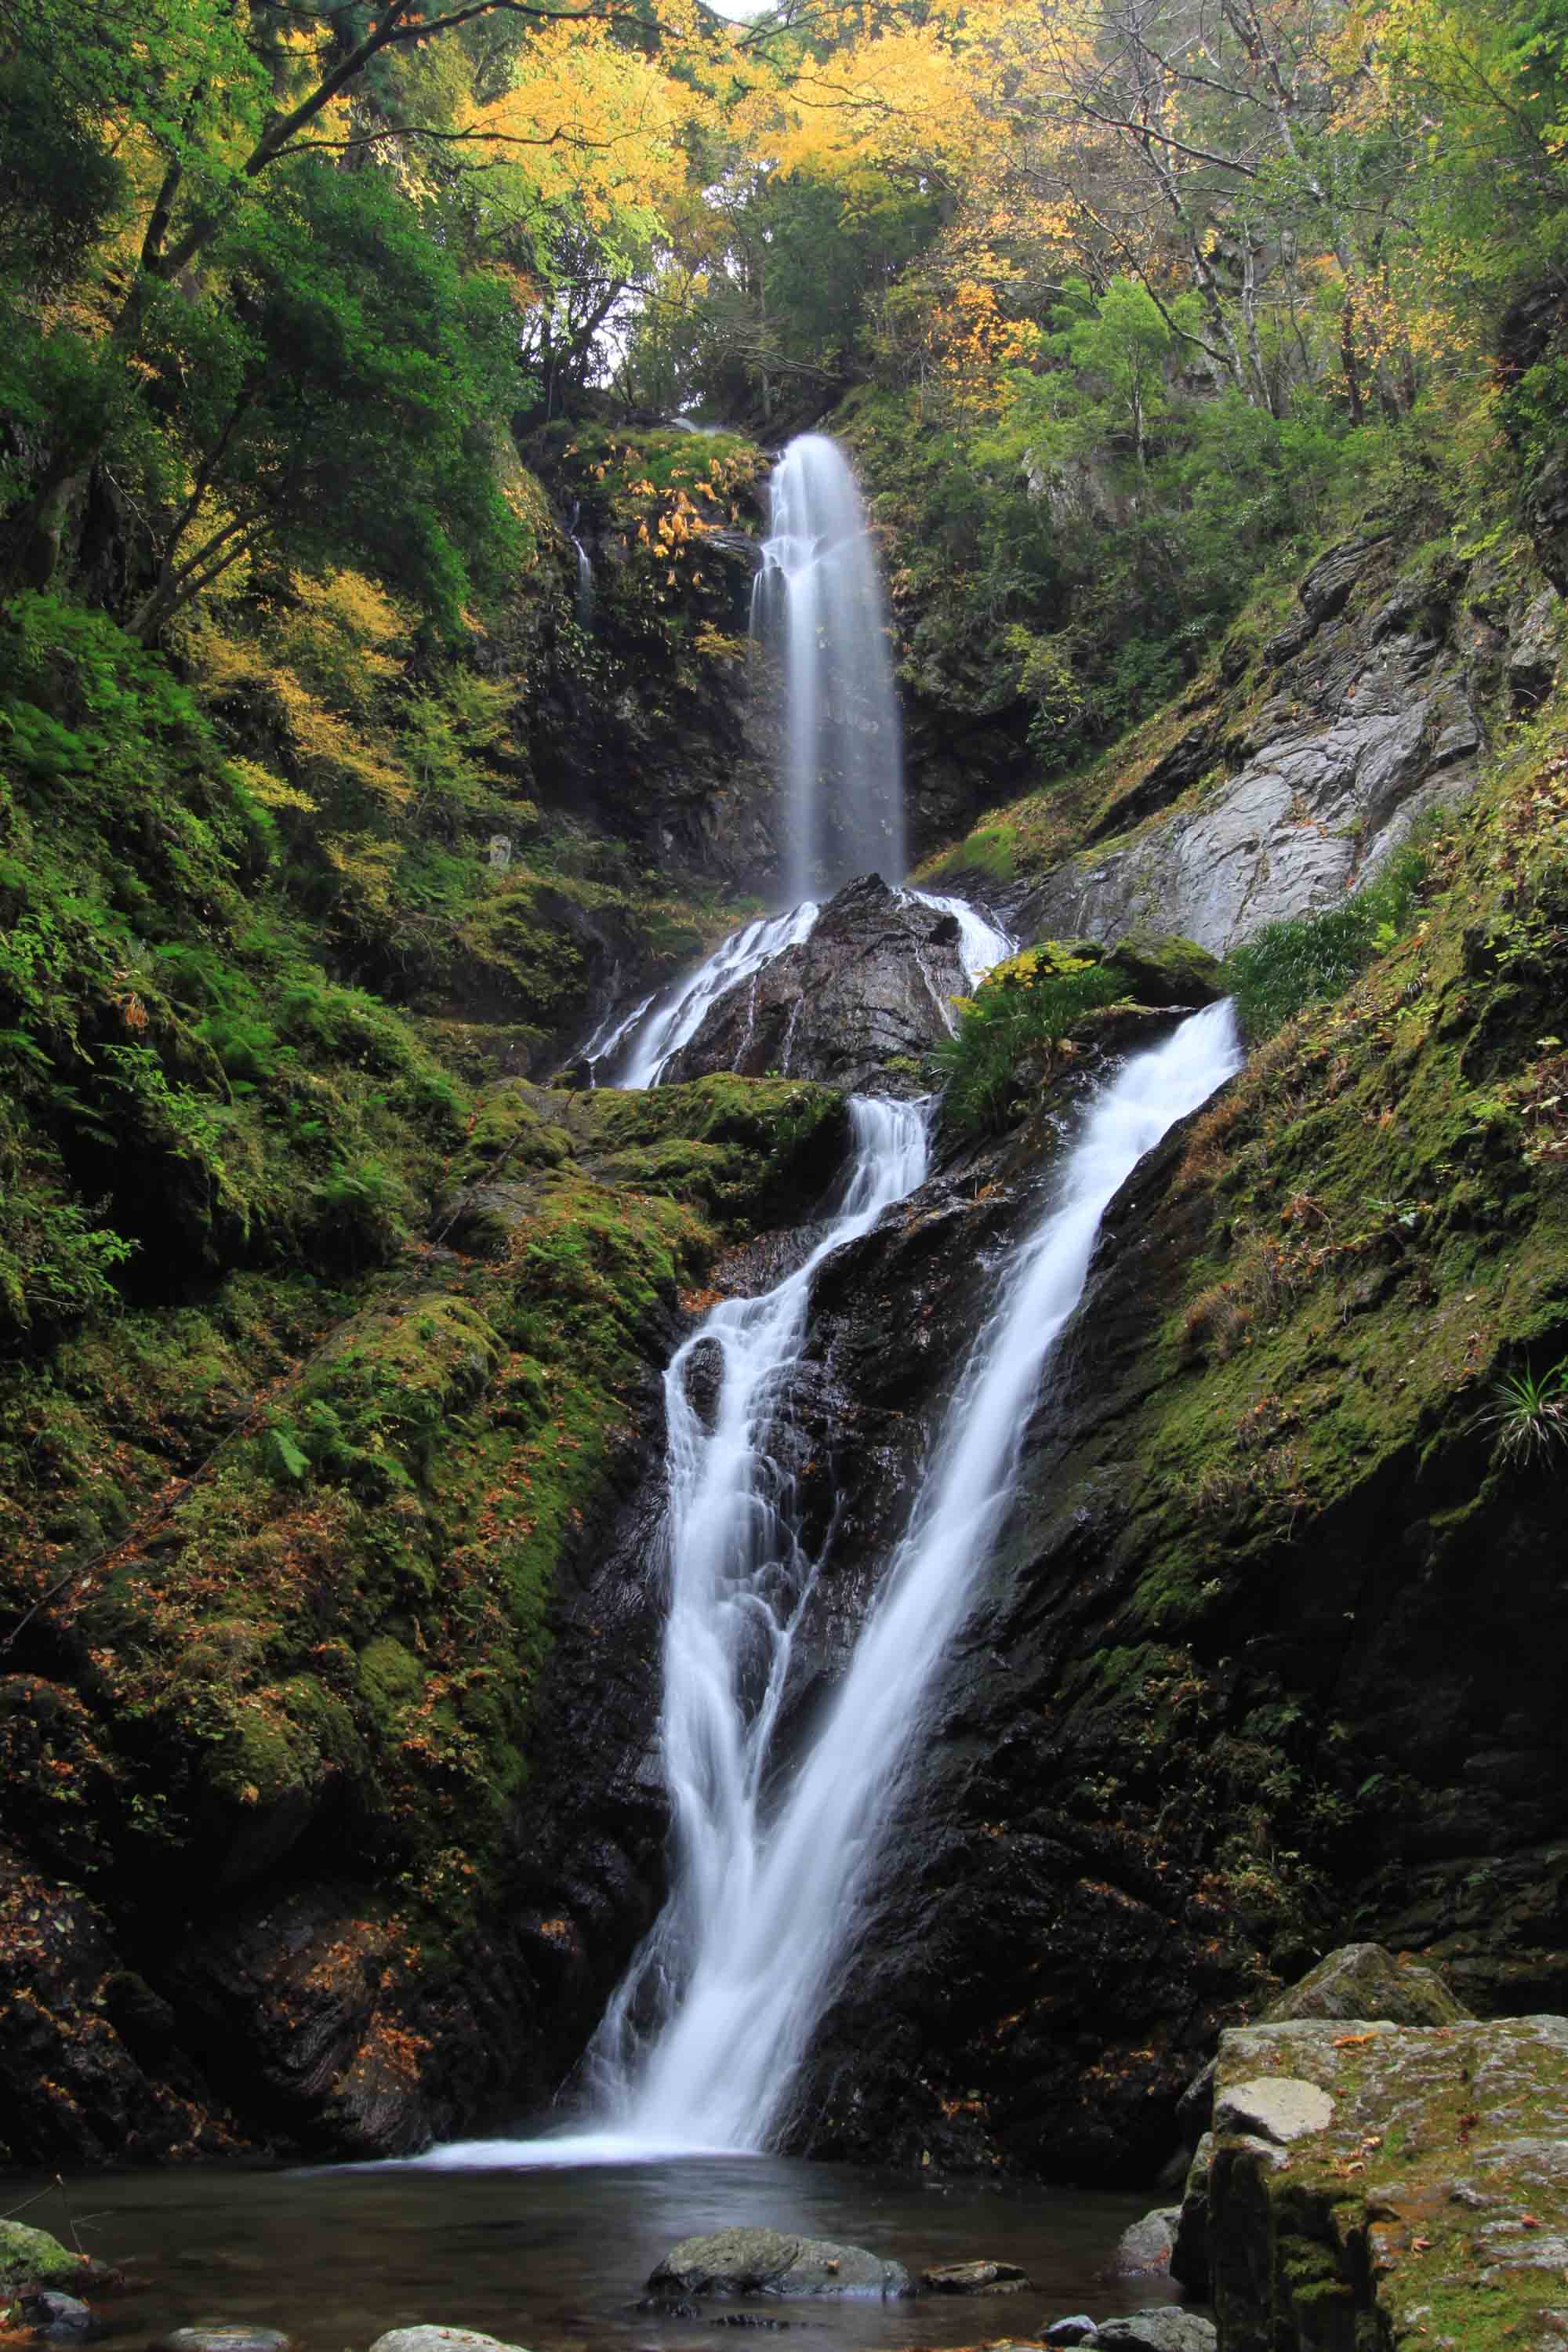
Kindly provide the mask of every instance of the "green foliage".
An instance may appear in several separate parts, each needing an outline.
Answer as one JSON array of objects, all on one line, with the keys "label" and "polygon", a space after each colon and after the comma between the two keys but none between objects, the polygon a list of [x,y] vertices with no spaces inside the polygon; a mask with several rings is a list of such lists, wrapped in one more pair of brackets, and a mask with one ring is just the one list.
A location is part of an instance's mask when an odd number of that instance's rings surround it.
[{"label": "green foliage", "polygon": [[1418,908],[1420,889],[1428,869],[1428,852],[1414,843],[1395,853],[1379,877],[1342,902],[1317,914],[1271,922],[1226,960],[1226,977],[1246,1034],[1256,1041],[1270,1035],[1306,1006],[1341,995],[1376,954],[1385,951],[1410,925]]},{"label": "green foliage", "polygon": [[1548,1460],[1568,1445],[1568,1357],[1563,1357],[1538,1376],[1527,1367],[1501,1377],[1493,1385],[1490,1404],[1477,1416],[1478,1425],[1494,1431],[1499,1452],[1510,1466],[1520,1468]]},{"label": "green foliage", "polygon": [[1011,960],[984,978],[973,999],[959,1001],[960,1021],[955,1035],[937,1046],[932,1059],[942,1085],[942,1115],[944,1129],[965,1136],[1005,1128],[1014,1115],[1029,1065],[1048,1065],[1053,1053],[1089,1012],[1125,998],[1131,992],[1124,978],[1048,943]]}]

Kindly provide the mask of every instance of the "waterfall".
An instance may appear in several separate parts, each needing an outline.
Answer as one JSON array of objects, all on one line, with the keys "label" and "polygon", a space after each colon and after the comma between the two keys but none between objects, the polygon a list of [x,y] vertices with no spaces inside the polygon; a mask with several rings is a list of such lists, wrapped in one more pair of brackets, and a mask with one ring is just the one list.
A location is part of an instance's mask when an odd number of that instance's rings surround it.
[{"label": "waterfall", "polygon": [[[856,1103],[857,1167],[845,1208],[801,1270],[760,1300],[723,1302],[675,1355],[667,1375],[670,1507],[667,1524],[671,1599],[666,1640],[663,1742],[678,1826],[675,1878],[668,1904],[611,2003],[590,2055],[600,2132],[523,2144],[471,2143],[436,2153],[438,2162],[565,2162],[703,2148],[758,2149],[784,2120],[807,2043],[853,1949],[908,1767],[940,1694],[940,1662],[963,1623],[1015,1493],[1022,1444],[1055,1344],[1081,1299],[1103,1213],[1141,1158],[1240,1066],[1232,1010],[1223,1003],[1189,1017],[1165,1043],[1133,1058],[1096,1097],[1041,1216],[1004,1265],[995,1305],[969,1352],[911,1512],[821,1730],[785,1789],[769,1790],[769,1755],[799,1615],[813,1573],[791,1521],[789,1483],[770,1448],[805,1332],[811,1276],[822,1257],[921,1181],[924,1129],[907,1105]],[[710,1428],[686,1389],[692,1356],[715,1345],[723,1369]]]},{"label": "waterfall", "polygon": [[973,986],[990,969],[1018,952],[1016,939],[966,901],[961,898],[910,887],[905,895],[953,916],[960,925],[960,961],[969,983]]},{"label": "waterfall", "polygon": [[654,1010],[640,1006],[597,1052],[599,1059],[629,1031],[633,1032],[616,1084],[628,1088],[656,1087],[668,1062],[693,1037],[712,1003],[727,991],[755,975],[786,948],[808,938],[820,908],[808,900],[781,916],[758,919],[728,938],[695,971],[675,983]]},{"label": "waterfall", "polygon": [[571,541],[576,555],[575,612],[579,626],[587,631],[592,626],[595,597],[595,584],[592,562],[581,541],[573,533]]},{"label": "waterfall", "polygon": [[788,892],[795,899],[826,895],[849,877],[875,871],[896,882],[906,868],[900,733],[879,567],[854,478],[838,446],[822,435],[806,435],[790,442],[774,470],[770,488],[770,529],[753,593],[753,632],[780,645],[784,673],[785,737],[784,769]]},{"label": "waterfall", "polygon": [[824,1727],[774,1815],[758,1811],[758,1787],[777,1698],[773,1687],[748,1726],[732,1677],[715,1671],[731,1634],[710,1616],[738,1607],[719,1560],[678,1581],[667,1645],[666,1747],[680,1825],[678,1874],[670,1903],[601,2030],[617,2039],[626,2011],[650,1968],[676,1987],[673,2009],[638,2065],[618,2085],[615,2119],[622,2130],[662,2143],[760,2147],[787,2109],[793,2080],[857,1929],[899,1783],[935,1696],[939,1663],[963,1620],[1014,1492],[1021,1444],[1048,1356],[1082,1294],[1103,1212],[1142,1156],[1239,1066],[1235,1027],[1228,1004],[1193,1015],[1164,1045],[1136,1057],[1093,1103],[1047,1212],[1013,1255],[996,1307],[970,1352],[930,1469]]},{"label": "waterfall", "polygon": [[[670,1597],[664,1647],[663,1759],[673,1803],[677,1853],[672,1896],[607,2010],[589,2057],[597,2105],[635,2138],[740,2146],[732,2118],[708,2124],[713,2070],[725,2071],[752,2031],[772,2050],[766,2021],[752,2009],[752,1968],[729,1981],[726,1958],[750,1951],[759,1925],[753,1910],[769,1847],[765,1780],[795,1631],[816,1567],[803,1550],[789,1474],[774,1452],[789,1412],[789,1381],[805,1337],[812,1279],[821,1261],[921,1182],[926,1171],[927,1106],[853,1098],[855,1163],[843,1208],[800,1268],[762,1298],[724,1300],[675,1354],[665,1376],[669,1493],[666,1527]],[[719,1387],[709,1423],[691,1398],[688,1373],[710,1350],[719,1354]],[[776,1938],[782,1922],[772,1912],[766,1932]]]}]

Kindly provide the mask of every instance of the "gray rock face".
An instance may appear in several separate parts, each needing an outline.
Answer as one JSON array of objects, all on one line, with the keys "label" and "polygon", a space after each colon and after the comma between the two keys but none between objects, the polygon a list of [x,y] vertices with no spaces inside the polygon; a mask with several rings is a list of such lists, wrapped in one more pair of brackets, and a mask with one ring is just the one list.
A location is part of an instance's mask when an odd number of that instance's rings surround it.
[{"label": "gray rock face", "polygon": [[[1352,594],[1384,552],[1380,540],[1354,540],[1331,551],[1300,583],[1301,618],[1265,650],[1265,660],[1292,666],[1245,740],[1213,745],[1220,767],[1233,771],[1204,801],[1179,809],[1131,840],[1083,855],[1053,874],[1026,899],[1019,919],[1026,936],[1083,934],[1107,942],[1130,927],[1180,933],[1222,955],[1272,920],[1308,913],[1375,874],[1424,812],[1461,800],[1473,786],[1483,740],[1461,663],[1431,634],[1425,599],[1387,597],[1369,624],[1341,617]],[[1125,800],[1125,823],[1147,814],[1146,783]]]},{"label": "gray rock face", "polygon": [[[660,2262],[647,2282],[651,2294],[663,2300],[687,2296],[762,2294],[778,2297],[842,2297],[891,2299],[910,2295],[914,2290],[909,2273],[899,2263],[878,2256],[865,2249],[763,2228],[735,2227],[679,2242]],[[398,2347],[395,2352],[437,2352],[437,2347]]]},{"label": "gray rock face", "polygon": [[1563,604],[1555,590],[1546,589],[1531,602],[1510,637],[1506,666],[1508,684],[1516,702],[1523,709],[1531,709],[1548,695],[1557,677],[1560,654],[1560,629]]},{"label": "gray rock face", "polygon": [[[1409,2026],[1438,2026],[1457,2022],[1471,2015],[1433,1970],[1396,1958],[1379,1944],[1363,1943],[1338,1947],[1264,2010],[1258,2022],[1270,2023],[1302,2019],[1377,2020]],[[1194,2147],[1209,2127],[1213,2114],[1215,2063],[1212,2060],[1188,2086],[1178,2106],[1178,2120],[1187,2145]]]},{"label": "gray rock face", "polygon": [[851,1090],[917,1092],[920,1081],[911,1074],[889,1076],[888,1062],[921,1056],[952,1030],[952,999],[967,992],[956,919],[893,889],[874,875],[850,883],[825,908],[810,937],[716,1002],[694,1037],[671,1062],[665,1076],[671,1081],[719,1071],[816,1078]]}]

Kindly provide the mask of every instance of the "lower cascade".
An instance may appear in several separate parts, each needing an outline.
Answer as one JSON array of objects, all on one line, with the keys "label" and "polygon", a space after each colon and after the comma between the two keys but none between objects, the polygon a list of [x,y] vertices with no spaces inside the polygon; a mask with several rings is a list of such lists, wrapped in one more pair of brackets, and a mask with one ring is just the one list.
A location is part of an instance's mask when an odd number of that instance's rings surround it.
[{"label": "lower cascade", "polygon": [[[939,1663],[965,1618],[1013,1496],[1024,1436],[1056,1342],[1081,1299],[1103,1213],[1141,1158],[1240,1067],[1241,1049],[1228,1003],[1193,1014],[1163,1044],[1131,1059],[1092,1101],[1043,1213],[1000,1270],[996,1302],[963,1369],[926,1473],[843,1680],[812,1747],[784,1786],[770,1786],[773,1748],[796,1626],[817,1564],[804,1555],[774,1440],[788,1422],[790,1374],[803,1347],[816,1267],[921,1182],[927,1162],[924,1106],[863,1100],[852,1104],[856,1154],[844,1206],[800,1267],[761,1298],[723,1301],[678,1349],[667,1371],[669,1588],[660,1741],[677,1822],[672,1892],[602,2021],[588,2059],[595,2127],[534,2142],[471,2142],[432,2151],[434,2164],[555,2163],[767,2146],[788,2116],[793,2086],[814,2030],[856,1945],[906,1771],[939,1695]],[[687,1390],[693,1357],[716,1349],[721,1367],[710,1426]]]}]

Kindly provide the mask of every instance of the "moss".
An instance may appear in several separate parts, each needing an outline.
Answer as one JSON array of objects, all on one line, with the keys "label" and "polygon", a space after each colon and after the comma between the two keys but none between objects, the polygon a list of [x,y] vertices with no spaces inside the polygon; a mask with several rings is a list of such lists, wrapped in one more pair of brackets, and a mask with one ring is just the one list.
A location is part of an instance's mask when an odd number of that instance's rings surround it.
[{"label": "moss", "polygon": [[[36,1477],[41,1443],[58,1446],[64,1492],[85,1491],[106,1455],[90,1394],[133,1434],[110,1459],[134,1505],[167,1466],[235,1431],[169,1518],[143,1525],[112,1559],[91,1564],[63,1605],[93,1656],[102,1765],[59,1730],[50,1750],[80,1775],[131,1772],[136,1844],[151,1890],[204,1869],[238,1885],[316,1840],[334,1874],[398,1880],[397,1916],[434,1968],[505,1868],[507,1803],[526,1777],[531,1689],[548,1647],[547,1612],[562,1556],[582,1538],[652,1365],[662,1360],[682,1292],[701,1284],[722,1238],[816,1199],[837,1172],[845,1139],[842,1098],[817,1086],[716,1077],[638,1097],[502,1085],[480,1103],[453,1176],[527,1165],[494,1258],[414,1259],[360,1286],[359,1310],[323,1328],[317,1286],[236,1287],[221,1311],[126,1319],[123,1358],[107,1334],[79,1342],[69,1391],[39,1392],[26,1444]],[[13,1784],[11,1810],[29,1804],[26,1778]],[[53,1563],[37,1552],[39,1590]]]},{"label": "moss", "polygon": [[1226,992],[1224,971],[1218,959],[1193,941],[1174,936],[1132,933],[1116,941],[1104,956],[1105,965],[1124,979],[1136,1002],[1152,1005],[1175,1004],[1199,1006],[1216,1001]]},{"label": "moss", "polygon": [[0,2293],[10,2294],[21,2286],[31,2284],[68,2290],[80,2283],[84,2267],[82,2257],[67,2250],[47,2231],[14,2221],[0,2221]]}]

